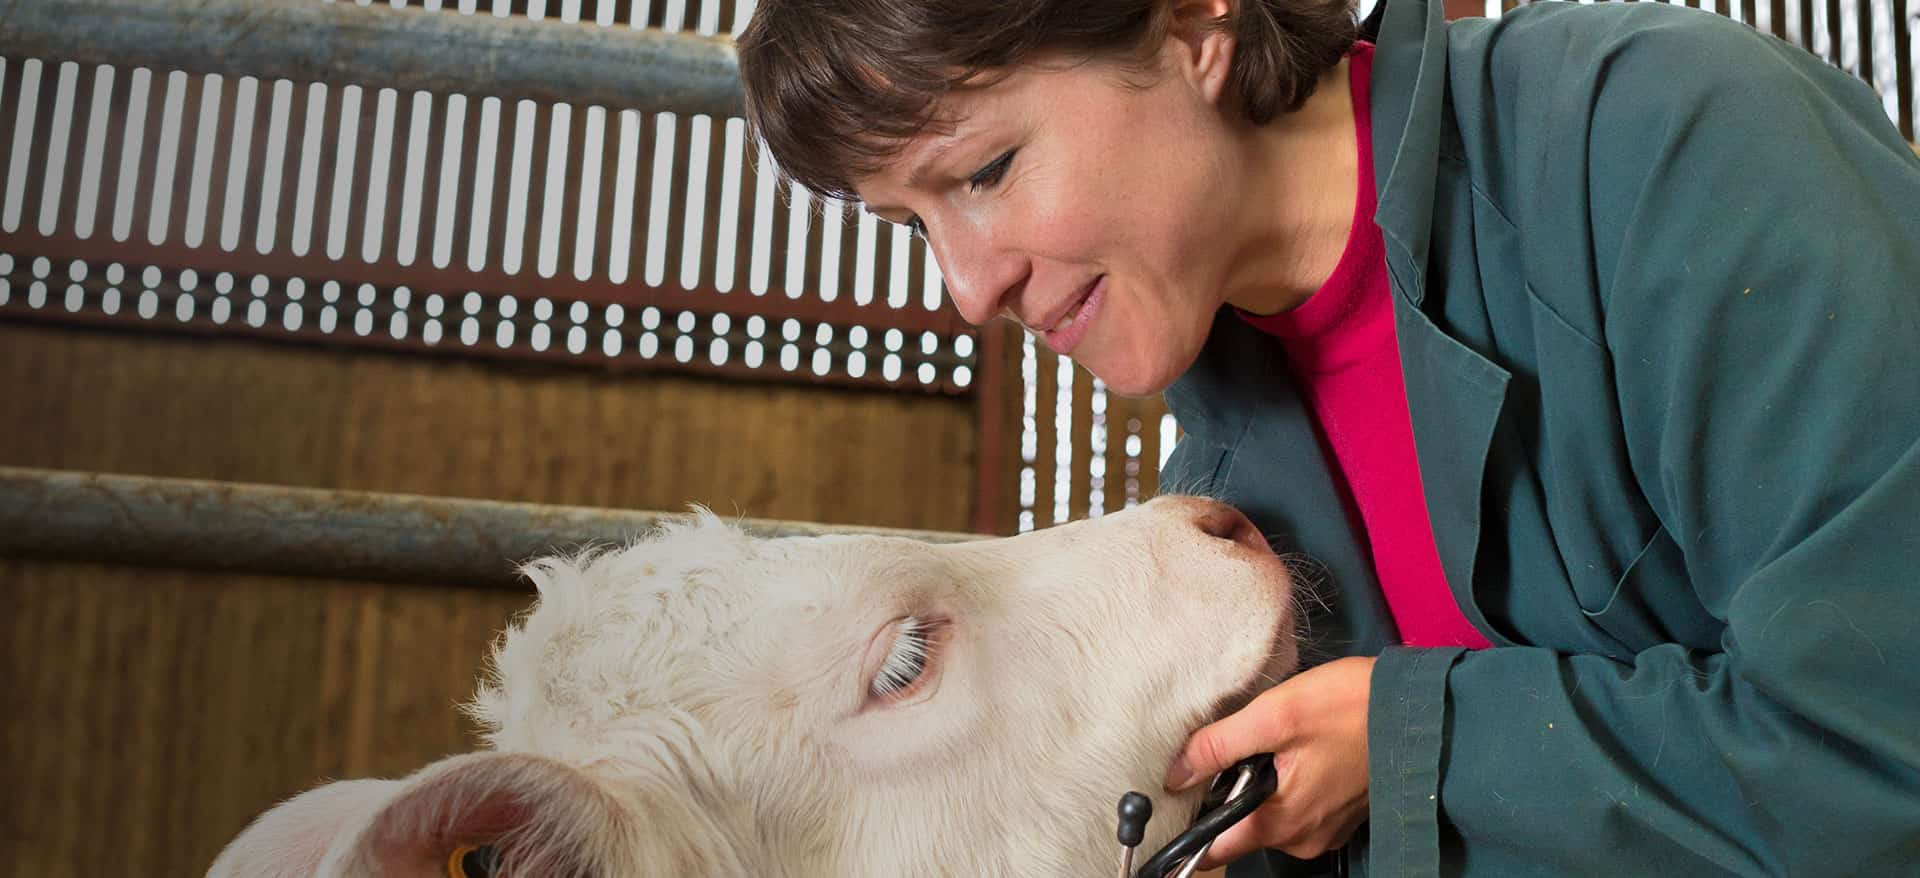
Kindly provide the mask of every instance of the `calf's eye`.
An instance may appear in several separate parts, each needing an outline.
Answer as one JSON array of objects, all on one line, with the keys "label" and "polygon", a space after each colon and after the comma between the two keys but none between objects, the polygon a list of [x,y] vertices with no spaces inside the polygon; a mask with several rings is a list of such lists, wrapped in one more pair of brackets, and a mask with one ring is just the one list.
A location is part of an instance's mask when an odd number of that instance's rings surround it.
[{"label": "calf's eye", "polygon": [[870,686],[870,694],[877,699],[895,698],[913,687],[925,672],[930,655],[935,623],[910,615],[898,623],[892,646]]}]

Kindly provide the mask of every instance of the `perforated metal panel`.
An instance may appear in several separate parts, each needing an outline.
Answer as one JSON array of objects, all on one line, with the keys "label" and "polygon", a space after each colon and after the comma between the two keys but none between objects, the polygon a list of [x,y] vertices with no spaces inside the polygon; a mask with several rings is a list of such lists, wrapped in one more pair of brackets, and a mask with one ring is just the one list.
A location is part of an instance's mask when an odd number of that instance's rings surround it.
[{"label": "perforated metal panel", "polygon": [[[908,231],[837,204],[814,204],[801,190],[777,186],[769,160],[745,135],[744,121],[470,95],[78,64],[56,58],[0,58],[0,254],[6,254],[0,316],[468,355],[560,360],[613,369],[664,368],[956,393],[975,383],[977,337],[942,300],[938,268]],[[413,2],[433,14],[544,18],[616,28],[650,27],[708,35],[738,32],[752,3]]]}]

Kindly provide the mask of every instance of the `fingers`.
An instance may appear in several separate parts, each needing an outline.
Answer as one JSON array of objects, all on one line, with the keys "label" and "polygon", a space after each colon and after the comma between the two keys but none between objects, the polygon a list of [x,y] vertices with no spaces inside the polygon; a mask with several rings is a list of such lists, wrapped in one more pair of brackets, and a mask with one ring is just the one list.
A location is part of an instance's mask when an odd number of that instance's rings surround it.
[{"label": "fingers", "polygon": [[1328,774],[1338,760],[1304,760],[1296,751],[1284,750],[1274,759],[1278,780],[1275,792],[1259,809],[1221,834],[1199,864],[1202,869],[1217,868],[1256,850],[1275,849],[1300,859],[1313,859],[1344,844],[1366,817],[1366,799],[1341,796]]},{"label": "fingers", "polygon": [[1220,836],[1199,865],[1212,868],[1262,848],[1276,849],[1306,860],[1343,845],[1366,819],[1369,799],[1367,712],[1373,658],[1339,659],[1303,673],[1261,694],[1247,707],[1193,733],[1169,772],[1166,787],[1177,792],[1214,776],[1253,753],[1273,752],[1278,776],[1275,793],[1256,811]]},{"label": "fingers", "polygon": [[1199,864],[1201,870],[1217,869],[1240,857],[1266,847],[1261,830],[1264,814],[1256,813],[1231,827],[1217,838]]},{"label": "fingers", "polygon": [[1262,849],[1279,850],[1293,857],[1305,860],[1317,857],[1344,844],[1358,826],[1292,826],[1297,820],[1289,820],[1276,808],[1266,808],[1242,821],[1220,835],[1198,865],[1200,870],[1217,869],[1241,857]]},{"label": "fingers", "polygon": [[1287,713],[1290,694],[1281,686],[1263,693],[1244,708],[1193,733],[1166,775],[1165,786],[1169,792],[1180,792],[1220,773],[1239,761],[1255,753],[1279,751],[1291,740],[1291,725]]}]

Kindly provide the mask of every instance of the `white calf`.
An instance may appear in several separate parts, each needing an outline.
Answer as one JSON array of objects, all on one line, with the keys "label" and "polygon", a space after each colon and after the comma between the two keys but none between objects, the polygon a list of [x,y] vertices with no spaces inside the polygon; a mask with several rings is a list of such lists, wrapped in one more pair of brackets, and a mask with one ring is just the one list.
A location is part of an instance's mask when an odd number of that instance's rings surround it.
[{"label": "white calf", "polygon": [[943,545],[875,536],[753,539],[704,512],[618,551],[538,561],[526,571],[540,590],[536,607],[507,632],[492,656],[492,677],[469,707],[493,749],[444,759],[403,780],[335,782],[300,795],[257,819],[213,864],[213,876],[457,875],[474,845],[499,854],[499,874],[641,876],[1106,875],[1117,861],[1113,806],[1129,788],[1155,796],[1156,816],[1142,855],[1179,830],[1203,790],[1172,798],[1161,791],[1162,776],[1188,734],[1295,669],[1293,590],[1287,567],[1239,512],[1211,501],[1169,496],[1121,513],[1005,539]]}]

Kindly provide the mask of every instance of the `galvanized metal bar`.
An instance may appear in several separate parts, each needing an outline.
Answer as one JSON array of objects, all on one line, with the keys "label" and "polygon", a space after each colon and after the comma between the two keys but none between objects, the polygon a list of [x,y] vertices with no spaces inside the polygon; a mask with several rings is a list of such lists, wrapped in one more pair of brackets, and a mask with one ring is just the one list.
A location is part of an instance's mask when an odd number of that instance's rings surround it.
[{"label": "galvanized metal bar", "polygon": [[[387,582],[416,582],[475,587],[523,587],[515,565],[538,556],[594,544],[618,544],[643,535],[662,523],[687,519],[687,514],[603,509],[5,467],[0,467],[0,555]],[[727,519],[760,536],[810,536],[852,533],[876,534],[936,542],[979,540],[975,534],[837,526],[758,519]]]},{"label": "galvanized metal bar", "polygon": [[[469,268],[464,258],[454,260],[445,268],[433,268],[425,259],[405,267],[390,258],[369,264],[356,258],[336,261],[326,256],[323,234],[328,211],[316,211],[315,244],[304,256],[282,251],[262,254],[249,245],[231,251],[187,248],[175,242],[153,245],[140,233],[125,241],[103,244],[98,236],[83,240],[64,230],[47,237],[25,226],[13,233],[0,231],[0,252],[45,256],[51,260],[102,259],[157,267],[173,273],[188,267],[206,275],[219,271],[281,279],[298,276],[313,284],[329,279],[372,284],[385,290],[404,285],[415,291],[453,294],[469,290],[532,297],[545,296],[599,306],[618,304],[632,312],[650,306],[673,312],[757,314],[775,325],[789,318],[808,324],[863,325],[876,330],[899,329],[913,337],[928,330],[947,337],[969,330],[957,309],[946,303],[937,312],[918,307],[891,309],[882,295],[862,306],[852,294],[834,298],[728,295],[707,284],[688,290],[671,281],[655,288],[639,281],[641,259],[627,280],[616,284],[603,273],[582,282],[566,270],[544,279],[529,267],[511,275],[496,263],[477,271]],[[538,222],[528,222],[527,253],[538,253]],[[365,214],[364,203],[357,202],[348,219],[352,223]],[[645,225],[634,223],[640,242],[645,242]],[[175,202],[185,203],[184,187]],[[365,153],[357,160],[365,168]],[[678,266],[677,251],[671,264]],[[544,180],[544,171],[533,180]]]},{"label": "galvanized metal bar", "polygon": [[735,53],[728,38],[600,25],[484,15],[303,0],[0,0],[0,56],[222,74],[450,93],[688,114],[740,116],[744,107]]}]

